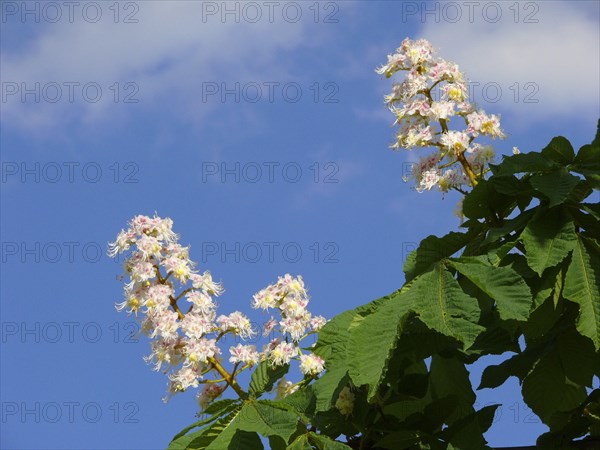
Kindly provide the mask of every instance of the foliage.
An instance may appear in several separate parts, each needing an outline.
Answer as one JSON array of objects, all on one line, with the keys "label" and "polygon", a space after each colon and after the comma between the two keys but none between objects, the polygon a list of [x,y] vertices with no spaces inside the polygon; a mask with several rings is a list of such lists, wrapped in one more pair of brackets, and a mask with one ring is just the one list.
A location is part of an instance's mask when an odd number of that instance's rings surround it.
[{"label": "foliage", "polygon": [[[326,372],[313,383],[279,401],[249,399],[219,402],[210,406],[211,417],[194,425],[201,429],[175,438],[169,449],[210,449],[263,448],[257,434],[268,438],[272,449],[467,449],[487,448],[483,433],[491,426],[497,404],[476,411],[475,396],[467,367],[485,355],[510,354],[503,363],[485,368],[478,389],[499,387],[512,375],[520,380],[524,400],[551,430],[538,438],[539,447],[568,448],[573,440],[586,436],[588,440],[600,436],[600,389],[592,390],[592,378],[600,374],[600,204],[585,202],[599,185],[600,138],[575,152],[566,138],[556,137],[540,152],[512,155],[491,168],[492,176],[480,182],[465,198],[463,231],[440,237],[429,236],[407,259],[405,266],[406,282],[397,292],[336,316],[323,327],[313,351],[326,361]],[[351,411],[344,411],[337,400],[343,389],[348,387],[354,400]],[[271,379],[254,383],[263,386],[275,382]]]}]

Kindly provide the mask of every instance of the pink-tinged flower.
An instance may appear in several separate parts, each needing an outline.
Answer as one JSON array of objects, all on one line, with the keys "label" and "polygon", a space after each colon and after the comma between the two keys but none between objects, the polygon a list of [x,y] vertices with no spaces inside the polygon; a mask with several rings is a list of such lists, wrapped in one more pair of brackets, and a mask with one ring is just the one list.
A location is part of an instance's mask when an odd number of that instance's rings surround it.
[{"label": "pink-tinged flower", "polygon": [[500,127],[500,120],[499,116],[493,114],[488,116],[484,111],[478,111],[467,115],[468,127],[467,132],[472,134],[477,137],[480,133],[491,137],[504,139],[506,136]]},{"label": "pink-tinged flower", "polygon": [[458,171],[453,169],[448,169],[443,173],[438,182],[438,186],[442,192],[448,192],[451,188],[459,187],[470,184],[468,178],[462,171]]},{"label": "pink-tinged flower", "polygon": [[241,363],[252,366],[258,363],[260,359],[260,356],[256,349],[254,345],[245,345],[239,344],[235,347],[230,347],[231,356],[229,360],[232,364]]},{"label": "pink-tinged flower", "polygon": [[159,284],[155,284],[148,287],[146,291],[146,297],[144,301],[144,305],[147,309],[147,311],[156,311],[160,310],[163,311],[169,309],[170,305],[170,299],[173,294],[173,290],[171,286],[167,285]]},{"label": "pink-tinged flower", "polygon": [[417,125],[415,126],[408,126],[400,130],[397,136],[397,142],[390,147],[395,148],[403,148],[410,149],[417,146],[425,147],[430,146],[433,139],[433,134],[431,126]]},{"label": "pink-tinged flower", "polygon": [[429,190],[433,187],[436,186],[440,178],[440,171],[434,168],[425,171],[422,173],[417,186],[416,189],[419,193],[425,190]]},{"label": "pink-tinged flower", "polygon": [[418,99],[407,103],[401,108],[395,110],[398,120],[407,116],[411,116],[416,115],[423,117],[428,117],[430,113],[430,107],[428,101],[425,99]]},{"label": "pink-tinged flower", "polygon": [[311,318],[310,323],[310,327],[311,327],[313,331],[320,331],[321,328],[327,323],[327,319],[326,319],[322,316],[315,316]]},{"label": "pink-tinged flower", "polygon": [[468,148],[470,143],[470,139],[467,133],[463,132],[453,131],[449,131],[441,135],[440,139],[440,143],[449,149],[453,151],[457,155],[464,152]]},{"label": "pink-tinged flower", "polygon": [[342,415],[351,415],[353,410],[355,397],[354,395],[346,385],[340,392],[336,401],[335,406]]},{"label": "pink-tinged flower", "polygon": [[436,82],[441,81],[446,81],[450,84],[451,83],[464,83],[464,75],[460,70],[458,65],[454,63],[441,59],[440,59],[432,65],[429,69],[428,74],[432,81]]},{"label": "pink-tinged flower", "polygon": [[149,355],[144,357],[145,362],[149,364],[154,364],[153,370],[160,371],[163,364],[167,365],[168,367],[177,365],[181,360],[181,354],[177,349],[176,345],[179,341],[167,341],[160,339],[151,342],[152,353]]},{"label": "pink-tinged flower", "polygon": [[220,354],[220,350],[216,343],[216,339],[209,339],[202,338],[198,339],[184,339],[183,341],[184,347],[183,352],[186,356],[186,360],[184,364],[185,367],[192,367],[196,369],[208,363],[208,359]]},{"label": "pink-tinged flower", "polygon": [[391,54],[387,56],[388,59],[387,64],[383,65],[375,70],[377,74],[384,75],[388,78],[391,77],[394,73],[403,68],[403,64],[406,58],[403,54],[394,53],[396,54]]},{"label": "pink-tinged flower", "polygon": [[170,389],[174,392],[182,392],[186,390],[190,387],[198,387],[199,383],[199,375],[194,369],[187,367],[182,367],[181,369],[171,374],[169,378],[171,381],[171,385]]},{"label": "pink-tinged flower", "polygon": [[136,235],[131,231],[121,230],[117,236],[116,240],[109,244],[108,257],[115,257],[119,254],[129,249],[136,241]]},{"label": "pink-tinged flower", "polygon": [[142,215],[138,215],[133,218],[130,223],[130,229],[138,235],[142,235],[151,232],[154,227],[154,222],[150,217]]},{"label": "pink-tinged flower", "polygon": [[397,52],[406,56],[411,65],[418,65],[430,61],[434,51],[432,46],[426,39],[421,39],[414,41],[406,38],[398,49]]},{"label": "pink-tinged flower", "polygon": [[202,291],[193,291],[186,294],[186,300],[193,304],[193,311],[200,314],[211,314],[216,308],[216,306],[212,299],[209,295]]},{"label": "pink-tinged flower", "polygon": [[137,240],[136,244],[139,251],[143,256],[145,258],[155,257],[160,258],[162,246],[160,242],[157,238],[144,234]]},{"label": "pink-tinged flower", "polygon": [[153,279],[156,275],[154,267],[152,263],[140,259],[138,260],[132,260],[130,265],[128,264],[127,268],[130,273],[131,280],[137,283],[141,283],[148,280]]},{"label": "pink-tinged flower", "polygon": [[313,354],[304,354],[300,356],[300,369],[303,374],[309,376],[315,376],[321,373],[324,369],[324,360],[317,356]]},{"label": "pink-tinged flower", "polygon": [[206,271],[202,275],[198,274],[194,274],[190,276],[190,279],[194,288],[203,290],[207,293],[212,296],[220,296],[224,291],[222,283],[218,283],[214,281],[210,272]]},{"label": "pink-tinged flower", "polygon": [[206,314],[193,310],[191,312],[187,313],[181,321],[181,329],[186,336],[192,339],[198,339],[216,330],[214,319],[216,314],[213,311]]},{"label": "pink-tinged flower", "polygon": [[254,293],[252,307],[256,309],[262,309],[266,311],[270,308],[274,308],[277,307],[278,301],[276,297],[279,293],[275,292],[274,288],[270,285],[269,288],[264,289],[255,294]]},{"label": "pink-tinged flower", "polygon": [[217,318],[217,322],[221,331],[225,332],[230,331],[238,335],[243,339],[248,339],[253,337],[257,334],[255,330],[253,330],[252,325],[248,318],[239,311],[235,311],[228,316],[222,315]]},{"label": "pink-tinged flower", "polygon": [[203,386],[201,391],[199,392],[197,397],[200,408],[203,412],[216,398],[220,397],[223,392],[226,388],[226,385],[221,385],[214,383],[208,383]]},{"label": "pink-tinged flower", "polygon": [[150,335],[151,339],[159,336],[163,339],[168,341],[177,339],[179,337],[178,330],[180,326],[180,322],[178,322],[178,316],[175,312],[167,310],[161,311],[153,311],[152,313],[148,313],[147,317],[150,319],[154,329]]},{"label": "pink-tinged flower", "polygon": [[310,312],[306,316],[294,317],[287,317],[278,323],[280,324],[281,332],[289,334],[294,342],[298,342],[305,334],[309,325],[310,321]]},{"label": "pink-tinged flower", "polygon": [[275,328],[278,324],[278,323],[272,316],[271,319],[264,324],[263,329],[263,336],[268,336]]},{"label": "pink-tinged flower", "polygon": [[432,120],[438,121],[442,119],[446,120],[454,115],[454,108],[455,104],[453,102],[443,101],[439,101],[437,102],[433,102],[430,107],[428,113],[429,118]]},{"label": "pink-tinged flower", "polygon": [[268,349],[266,356],[271,361],[273,365],[278,366],[284,365],[289,363],[292,358],[296,353],[296,347],[292,344],[284,342],[280,342],[271,349]]}]

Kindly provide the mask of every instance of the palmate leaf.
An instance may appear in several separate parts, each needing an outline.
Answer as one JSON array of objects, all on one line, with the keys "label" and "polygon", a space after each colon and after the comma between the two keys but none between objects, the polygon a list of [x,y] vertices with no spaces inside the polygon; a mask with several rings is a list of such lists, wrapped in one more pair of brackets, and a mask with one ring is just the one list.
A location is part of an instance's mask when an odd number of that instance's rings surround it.
[{"label": "palmate leaf", "polygon": [[210,417],[202,419],[190,425],[182,430],[176,435],[174,436],[173,441],[174,441],[183,436],[193,429],[203,426],[215,421],[222,416],[236,409],[239,405],[234,399],[223,399],[213,403],[203,412]]},{"label": "palmate leaf", "polygon": [[287,448],[287,450],[312,450],[313,446],[320,450],[351,450],[351,447],[343,443],[334,440],[322,434],[318,434],[311,432],[304,434],[297,437]]},{"label": "palmate leaf", "polygon": [[257,397],[266,392],[271,390],[274,383],[285,375],[289,369],[289,363],[281,366],[274,366],[268,361],[262,361],[256,368],[253,373],[251,379],[248,392],[250,396]]},{"label": "palmate leaf", "polygon": [[341,385],[348,372],[347,349],[349,337],[349,329],[355,320],[359,320],[373,312],[381,302],[385,301],[387,296],[352,310],[347,311],[333,318],[320,330],[318,339],[313,349],[314,353],[324,359],[327,371],[313,383],[312,388],[316,398],[316,411],[325,411],[331,408],[335,396],[342,387]]},{"label": "palmate leaf", "polygon": [[429,270],[431,266],[445,258],[450,257],[471,241],[472,237],[470,233],[463,233],[451,232],[441,238],[431,235],[421,241],[419,247],[408,256],[404,266],[406,282],[408,282],[420,274]]},{"label": "palmate leaf", "polygon": [[553,351],[544,355],[525,378],[522,385],[523,398],[530,408],[547,424],[551,421],[553,414],[562,411],[569,411],[578,406],[587,396],[585,387],[579,385],[570,380],[565,374],[557,351]]},{"label": "palmate leaf", "polygon": [[548,146],[541,151],[541,155],[564,166],[572,163],[575,156],[574,150],[570,142],[565,137],[559,136],[552,139]]},{"label": "palmate leaf", "polygon": [[441,263],[436,263],[432,270],[416,278],[404,295],[404,301],[410,303],[412,309],[423,323],[432,329],[463,342],[465,349],[469,348],[484,328],[477,324],[480,313],[477,300],[464,292],[454,277]]},{"label": "palmate leaf", "polygon": [[521,237],[525,246],[528,265],[540,276],[546,268],[555,266],[568,256],[575,246],[577,239],[573,222],[563,211],[561,207],[556,207],[546,211],[540,210],[536,218],[531,221],[524,230]]},{"label": "palmate leaf", "polygon": [[581,180],[580,178],[571,174],[564,167],[563,169],[541,174],[537,174],[531,177],[530,182],[534,189],[548,199],[549,203],[549,207],[553,207],[566,201],[571,193],[578,185]]},{"label": "palmate leaf", "polygon": [[369,400],[374,396],[384,374],[391,352],[395,345],[402,328],[402,323],[410,309],[410,302],[406,301],[401,291],[388,297],[374,312],[363,319],[355,326],[351,328],[348,345],[348,366],[350,376],[355,385],[360,386],[365,384],[369,386],[368,395]]},{"label": "palmate leaf", "polygon": [[559,166],[553,161],[545,157],[539,153],[523,153],[511,156],[503,156],[503,160],[501,164],[497,165],[490,164],[490,167],[494,175],[503,176],[509,176],[515,174],[527,172],[540,172],[552,170]]},{"label": "palmate leaf", "polygon": [[197,432],[177,438],[169,446],[168,450],[228,450],[253,448],[262,449],[262,444],[256,433],[266,437],[278,436],[287,442],[296,429],[298,422],[298,415],[278,406],[273,402],[262,400],[247,400],[235,408],[232,412],[213,423],[209,426]]},{"label": "palmate leaf", "polygon": [[483,264],[480,259],[466,257],[450,261],[450,264],[477,286],[481,290],[495,301],[500,317],[505,320],[512,319],[522,321],[527,320],[532,304],[532,296],[529,287],[518,273],[509,267],[497,267],[490,265]]},{"label": "palmate leaf", "polygon": [[596,349],[600,349],[600,256],[596,244],[578,236],[570,264],[566,274],[563,292],[564,297],[580,305],[579,316],[577,320],[577,329],[582,335],[591,339]]}]

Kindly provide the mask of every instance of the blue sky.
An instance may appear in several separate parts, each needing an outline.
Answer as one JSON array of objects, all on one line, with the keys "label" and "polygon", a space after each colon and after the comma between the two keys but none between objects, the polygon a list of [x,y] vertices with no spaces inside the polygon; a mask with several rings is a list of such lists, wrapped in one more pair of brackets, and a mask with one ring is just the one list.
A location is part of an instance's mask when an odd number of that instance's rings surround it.
[{"label": "blue sky", "polygon": [[[134,214],[171,216],[184,244],[191,244],[191,257],[226,285],[220,312],[249,311],[250,296],[285,273],[302,274],[310,291],[312,312],[328,317],[392,292],[403,283],[402,263],[408,251],[429,234],[440,235],[459,227],[452,212],[458,198],[432,193],[417,194],[400,179],[415,153],[397,153],[386,148],[393,138],[392,119],[381,101],[391,84],[373,72],[406,36],[429,38],[443,56],[456,61],[476,84],[472,96],[487,112],[500,113],[509,138],[497,145],[498,154],[508,154],[514,145],[524,151],[541,149],[554,135],[566,135],[577,147],[592,140],[599,115],[598,2],[481,2],[471,11],[467,2],[434,3],[373,1],[246,3],[155,1],[78,3],[72,11],[64,2],[1,2],[1,242],[1,447],[9,449],[164,448],[175,433],[193,420],[198,407],[191,391],[163,405],[166,377],[151,371],[141,358],[150,351],[146,339],[130,342],[132,319],[114,311],[113,303],[121,300],[120,264],[105,256],[106,245]],[[495,401],[504,405],[488,437],[492,446],[530,445],[544,429],[523,403],[512,378],[501,390],[479,392],[479,407]],[[473,369],[473,384],[479,384],[480,364]]]}]

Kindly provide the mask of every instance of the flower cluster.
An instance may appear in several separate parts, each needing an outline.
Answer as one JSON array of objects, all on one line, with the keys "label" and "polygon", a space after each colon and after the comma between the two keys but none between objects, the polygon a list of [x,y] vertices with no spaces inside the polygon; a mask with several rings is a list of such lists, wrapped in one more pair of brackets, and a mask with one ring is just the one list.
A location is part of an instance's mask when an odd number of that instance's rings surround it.
[{"label": "flower cluster", "polygon": [[[472,143],[479,135],[502,139],[506,137],[500,126],[500,116],[487,114],[468,101],[468,85],[463,74],[455,64],[435,56],[435,51],[427,40],[421,39],[414,41],[406,38],[394,54],[388,56],[388,63],[378,68],[376,72],[389,78],[399,71],[408,71],[402,83],[394,83],[391,93],[385,97],[385,102],[396,117],[395,125],[400,126],[393,148],[437,147],[437,151],[413,165],[410,175],[404,177],[405,181],[414,178],[417,191],[429,190],[437,186],[443,193],[453,189],[461,191],[464,186],[474,185],[486,170],[486,164],[494,160],[494,148]],[[460,131],[449,130],[450,122],[456,115],[465,121],[465,128]]]},{"label": "flower cluster", "polygon": [[[124,289],[124,301],[116,305],[117,310],[134,314],[141,322],[141,329],[151,340],[151,354],[144,358],[157,371],[163,370],[169,377],[167,399],[174,394],[204,384],[198,395],[199,404],[203,409],[221,394],[230,385],[239,394],[245,394],[234,379],[240,372],[266,360],[275,365],[289,364],[292,359],[298,359],[301,372],[309,379],[323,371],[324,360],[313,354],[303,354],[298,342],[311,333],[318,331],[326,322],[323,317],[313,316],[306,309],[309,299],[301,277],[283,276],[277,282],[254,295],[253,306],[264,309],[275,308],[280,311],[280,322],[271,317],[265,326],[265,335],[278,330],[282,336],[274,339],[259,353],[254,345],[238,344],[229,348],[229,362],[235,366],[230,372],[224,368],[219,342],[227,333],[246,342],[257,335],[248,317],[238,311],[225,315],[217,315],[215,298],[224,292],[222,284],[214,281],[209,271],[199,273],[189,258],[189,248],[178,244],[178,237],[172,230],[173,221],[168,218],[139,216],[132,219],[127,230],[121,230],[115,241],[109,245],[109,255],[113,257],[126,252],[125,269],[129,279]],[[293,392],[291,385],[285,391]],[[186,301],[187,308],[179,303]]]}]

